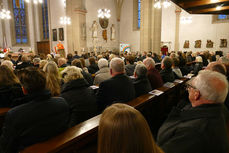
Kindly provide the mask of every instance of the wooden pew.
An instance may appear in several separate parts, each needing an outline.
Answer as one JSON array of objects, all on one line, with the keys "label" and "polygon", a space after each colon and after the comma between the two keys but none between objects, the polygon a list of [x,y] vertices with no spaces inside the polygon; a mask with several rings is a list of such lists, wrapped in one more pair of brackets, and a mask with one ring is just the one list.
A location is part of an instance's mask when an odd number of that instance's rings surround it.
[{"label": "wooden pew", "polygon": [[10,109],[11,108],[0,108],[0,130],[3,126],[4,120],[6,114]]},{"label": "wooden pew", "polygon": [[[79,124],[67,130],[63,133],[59,135],[44,142],[38,143],[33,145],[26,148],[19,153],[77,153],[97,153],[97,132],[99,123],[100,115],[97,116]],[[164,92],[162,95],[156,97],[150,94],[143,95],[127,103],[142,112],[144,116],[148,122],[153,132],[157,130],[162,123],[163,122],[159,120],[165,117],[162,114],[166,112],[166,108],[163,108],[167,103],[168,94],[174,93],[170,91],[179,92],[182,87],[187,79],[184,79],[184,82],[180,84],[176,83],[175,82],[176,86],[171,89],[164,87],[158,89]]]}]

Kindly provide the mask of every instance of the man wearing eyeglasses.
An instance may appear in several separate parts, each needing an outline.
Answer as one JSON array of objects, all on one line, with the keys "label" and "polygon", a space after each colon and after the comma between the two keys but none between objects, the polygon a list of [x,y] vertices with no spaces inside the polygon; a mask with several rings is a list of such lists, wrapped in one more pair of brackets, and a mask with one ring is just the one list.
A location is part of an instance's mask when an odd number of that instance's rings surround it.
[{"label": "man wearing eyeglasses", "polygon": [[165,122],[161,127],[158,133],[158,143],[161,148],[167,153],[227,153],[229,150],[229,146],[226,129],[225,120],[223,113],[223,104],[227,95],[228,91],[228,84],[227,80],[225,76],[217,72],[206,70],[200,72],[197,77],[196,77],[187,83],[187,89],[189,94],[189,98],[190,104],[185,106],[181,109],[177,107],[172,110],[168,118]]}]

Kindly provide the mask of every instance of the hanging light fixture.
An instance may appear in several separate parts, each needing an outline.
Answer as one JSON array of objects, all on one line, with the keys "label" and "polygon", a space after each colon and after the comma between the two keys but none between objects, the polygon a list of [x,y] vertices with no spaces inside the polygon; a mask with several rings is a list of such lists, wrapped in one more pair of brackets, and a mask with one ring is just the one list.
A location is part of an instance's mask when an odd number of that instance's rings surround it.
[{"label": "hanging light fixture", "polygon": [[98,12],[98,18],[110,18],[111,17],[110,10],[108,9],[99,9]]},{"label": "hanging light fixture", "polygon": [[154,7],[158,9],[159,9],[163,6],[165,8],[167,8],[171,6],[171,4],[170,0],[155,0],[155,2]]},{"label": "hanging light fixture", "polygon": [[63,16],[65,17],[60,17],[60,24],[65,25],[70,25],[71,23],[71,18],[69,17]]},{"label": "hanging light fixture", "polygon": [[[43,3],[43,0],[32,0],[34,4],[36,4],[41,3],[39,4]],[[25,0],[25,2],[30,3],[30,0]]]},{"label": "hanging light fixture", "polygon": [[0,12],[0,18],[3,19],[11,19],[10,11],[5,9],[2,9]]}]

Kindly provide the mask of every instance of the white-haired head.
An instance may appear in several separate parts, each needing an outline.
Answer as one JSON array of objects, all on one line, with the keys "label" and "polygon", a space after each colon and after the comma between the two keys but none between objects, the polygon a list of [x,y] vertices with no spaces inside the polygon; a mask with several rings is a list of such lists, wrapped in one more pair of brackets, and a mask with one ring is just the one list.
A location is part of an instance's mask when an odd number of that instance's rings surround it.
[{"label": "white-haired head", "polygon": [[13,63],[9,60],[5,60],[0,64],[2,65],[6,65],[9,69],[14,70]]},{"label": "white-haired head", "polygon": [[202,64],[203,60],[201,56],[197,56],[195,61],[197,62],[201,62]]},{"label": "white-haired head", "polygon": [[199,74],[194,78],[193,83],[197,90],[198,89],[202,98],[211,102],[212,103],[224,103],[225,100],[228,92],[228,82],[226,78],[223,74],[213,71],[207,70],[203,70],[199,72]]},{"label": "white-haired head", "polygon": [[112,59],[110,63],[111,75],[114,76],[117,74],[120,74],[125,72],[125,68],[124,61],[120,58],[116,58],[116,57]]},{"label": "white-haired head", "polygon": [[149,57],[145,59],[144,60],[143,62],[148,70],[152,68],[155,68],[155,61],[151,58]]},{"label": "white-haired head", "polygon": [[81,79],[83,78],[82,71],[82,69],[75,66],[67,66],[61,73],[63,77],[64,82],[66,83],[74,80]]},{"label": "white-haired head", "polygon": [[98,61],[98,65],[99,69],[106,67],[108,67],[108,61],[106,59],[102,58]]}]

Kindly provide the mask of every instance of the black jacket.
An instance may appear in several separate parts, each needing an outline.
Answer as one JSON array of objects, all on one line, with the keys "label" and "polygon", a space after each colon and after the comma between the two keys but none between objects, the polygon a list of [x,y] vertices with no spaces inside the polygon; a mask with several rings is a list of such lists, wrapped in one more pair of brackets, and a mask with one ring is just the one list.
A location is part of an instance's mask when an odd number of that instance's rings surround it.
[{"label": "black jacket", "polygon": [[93,64],[89,66],[88,69],[89,73],[94,74],[99,70],[98,65],[97,64]]},{"label": "black jacket", "polygon": [[14,84],[16,85],[9,86],[5,86],[0,88],[0,107],[11,107],[13,106],[15,101],[19,98],[24,97],[24,95],[22,91],[21,85],[19,84]]},{"label": "black jacket", "polygon": [[106,80],[101,83],[100,83],[98,92],[97,93],[97,102],[99,106],[99,110],[101,111],[107,106],[113,104],[111,103],[120,102],[127,102],[135,98],[135,91],[134,86],[132,82],[129,77],[124,74],[120,74],[115,76],[110,79]]},{"label": "black jacket", "polygon": [[12,108],[7,114],[6,116],[4,125],[2,129],[2,134],[0,138],[0,153],[15,153],[27,146],[31,145],[38,142],[43,141],[58,134],[67,128],[69,117],[69,108],[67,102],[62,98],[51,98],[51,95],[49,91],[40,91],[42,92],[32,94],[33,100],[28,103]]},{"label": "black jacket", "polygon": [[152,90],[151,85],[147,77],[141,77],[143,78],[138,78],[135,80],[134,81],[135,93],[136,97],[140,96],[144,94],[146,94]]},{"label": "black jacket", "polygon": [[17,65],[15,69],[21,69],[26,68],[31,66],[33,65],[29,62],[22,62],[22,63]]},{"label": "black jacket", "polygon": [[164,83],[169,82],[173,82],[175,80],[175,76],[173,71],[171,70],[173,69],[162,69],[160,72],[160,74],[162,78]]},{"label": "black jacket", "polygon": [[223,106],[220,104],[207,104],[196,107],[193,107],[189,104],[182,109],[174,108],[171,112],[168,118],[161,127],[159,131],[157,141],[159,146],[167,153],[227,153],[229,148],[228,140],[227,135],[224,115],[223,114]]},{"label": "black jacket", "polygon": [[78,79],[69,82],[63,85],[63,88],[61,93],[61,97],[62,97],[66,100],[70,107],[70,127],[71,127],[90,118],[95,116],[97,113],[97,107],[96,98],[93,89],[89,87],[87,82],[83,79]]}]

